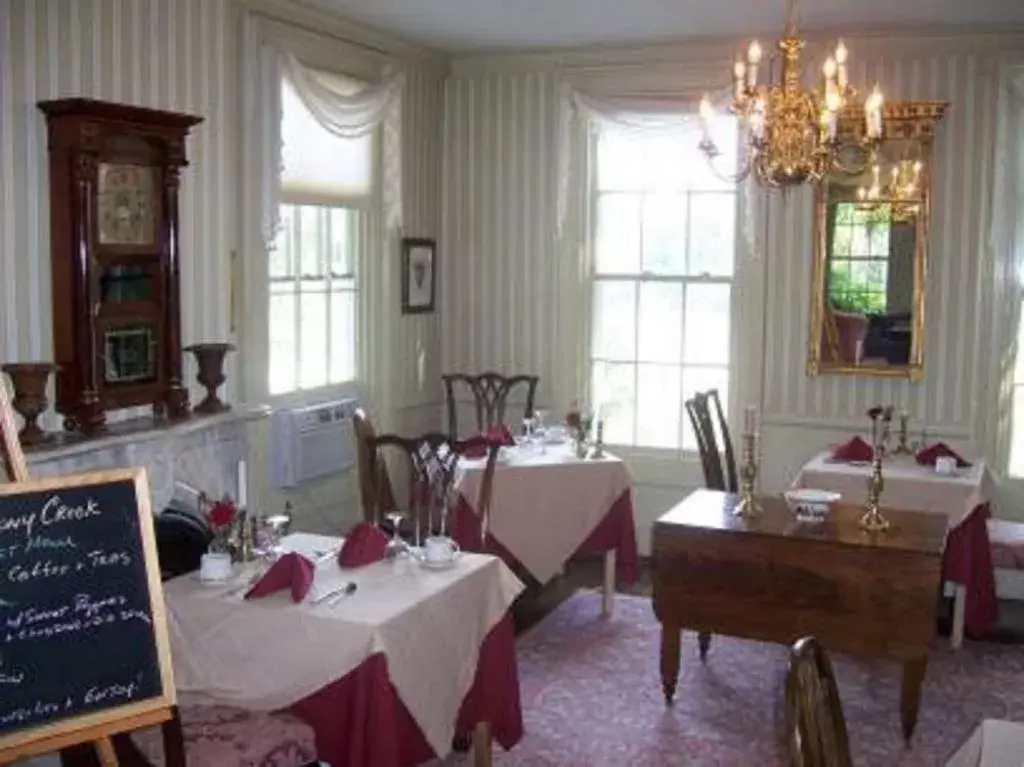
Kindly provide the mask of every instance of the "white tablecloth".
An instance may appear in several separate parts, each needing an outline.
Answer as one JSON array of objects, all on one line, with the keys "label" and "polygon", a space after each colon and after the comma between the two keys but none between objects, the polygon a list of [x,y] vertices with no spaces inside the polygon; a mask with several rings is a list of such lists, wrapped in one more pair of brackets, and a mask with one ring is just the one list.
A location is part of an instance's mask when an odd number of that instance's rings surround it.
[{"label": "white tablecloth", "polygon": [[[524,586],[497,557],[464,553],[453,570],[429,572],[410,559],[378,563],[354,570],[341,570],[330,555],[319,562],[313,587],[304,603],[294,604],[287,589],[259,600],[243,600],[246,575],[235,585],[203,585],[193,573],[165,583],[165,589],[176,687],[186,702],[225,704],[253,710],[282,710],[351,672],[375,652],[386,654],[391,682],[432,748],[441,756],[450,751],[458,711],[475,675],[479,650],[488,633],[503,617]],[[340,539],[296,533],[285,538],[285,547],[308,555],[337,548]],[[311,604],[316,597],[349,581],[357,583],[357,592],[335,606]]]},{"label": "white tablecloth", "polygon": [[[975,462],[972,466],[957,470],[955,475],[938,474],[933,467],[919,465],[912,456],[890,456],[883,462],[883,476],[885,484],[881,499],[882,507],[902,510],[945,513],[953,526],[960,524],[978,505],[992,498],[992,477],[983,460]],[[862,504],[866,502],[870,465],[830,461],[830,452],[826,451],[816,456],[803,466],[793,483],[794,487],[822,489],[842,493],[844,503]]]},{"label": "white tablecloth", "polygon": [[984,720],[967,741],[946,763],[946,767],[1024,767],[1024,724],[998,720]]},{"label": "white tablecloth", "polygon": [[[631,478],[621,458],[606,454],[602,459],[578,459],[570,445],[548,445],[544,450],[516,448],[507,450],[508,458],[495,468],[488,532],[498,541],[542,584],[553,578],[589,536],[623,493],[631,487]],[[455,482],[459,492],[476,514],[484,465],[484,459],[462,459]]]}]

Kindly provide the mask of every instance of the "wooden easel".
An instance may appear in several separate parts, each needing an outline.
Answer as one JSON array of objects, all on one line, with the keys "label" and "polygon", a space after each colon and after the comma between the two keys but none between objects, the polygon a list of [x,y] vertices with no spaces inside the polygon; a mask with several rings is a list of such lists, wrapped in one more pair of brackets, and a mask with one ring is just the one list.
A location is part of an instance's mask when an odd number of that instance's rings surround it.
[{"label": "wooden easel", "polygon": [[[112,721],[108,719],[93,725],[87,725],[69,730],[56,724],[41,728],[39,737],[27,742],[0,748],[0,766],[85,743],[92,743],[101,767],[119,767],[119,761],[111,736],[159,724],[163,726],[164,745],[168,767],[184,766],[184,752],[179,714],[175,704],[133,713],[129,713]],[[29,481],[27,463],[19,439],[8,392],[4,381],[0,378],[0,449],[9,482],[22,483]]]}]

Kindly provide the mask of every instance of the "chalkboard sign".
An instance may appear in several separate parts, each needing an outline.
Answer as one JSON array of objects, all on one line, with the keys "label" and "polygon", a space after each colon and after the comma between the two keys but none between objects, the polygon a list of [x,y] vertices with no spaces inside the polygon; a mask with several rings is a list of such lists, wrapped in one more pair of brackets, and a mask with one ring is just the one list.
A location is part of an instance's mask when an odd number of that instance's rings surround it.
[{"label": "chalkboard sign", "polygon": [[32,742],[169,707],[175,702],[165,617],[145,471],[133,469],[37,480],[0,486],[0,752]]}]

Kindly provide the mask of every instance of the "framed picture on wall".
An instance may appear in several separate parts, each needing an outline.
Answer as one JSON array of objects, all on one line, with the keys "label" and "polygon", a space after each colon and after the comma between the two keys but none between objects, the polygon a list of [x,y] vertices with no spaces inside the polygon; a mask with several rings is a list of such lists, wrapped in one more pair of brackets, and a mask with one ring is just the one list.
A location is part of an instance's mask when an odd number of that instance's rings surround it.
[{"label": "framed picture on wall", "polygon": [[428,313],[435,310],[436,282],[436,243],[433,239],[415,238],[402,238],[402,287],[401,298],[403,314]]}]

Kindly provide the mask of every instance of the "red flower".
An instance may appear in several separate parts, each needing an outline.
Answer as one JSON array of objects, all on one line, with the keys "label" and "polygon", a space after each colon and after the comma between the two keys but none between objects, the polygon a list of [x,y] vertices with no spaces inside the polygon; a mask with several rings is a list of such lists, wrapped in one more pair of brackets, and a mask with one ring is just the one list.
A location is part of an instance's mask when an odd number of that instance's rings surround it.
[{"label": "red flower", "polygon": [[571,428],[575,429],[580,428],[582,421],[580,411],[572,410],[566,416],[566,424]]},{"label": "red flower", "polygon": [[229,501],[222,501],[214,504],[209,513],[209,515],[212,525],[216,528],[221,528],[228,527],[234,522],[236,511],[234,504]]},{"label": "red flower", "polygon": [[867,411],[867,415],[870,419],[875,420],[880,417],[883,413],[883,408],[880,406],[874,406]]}]

